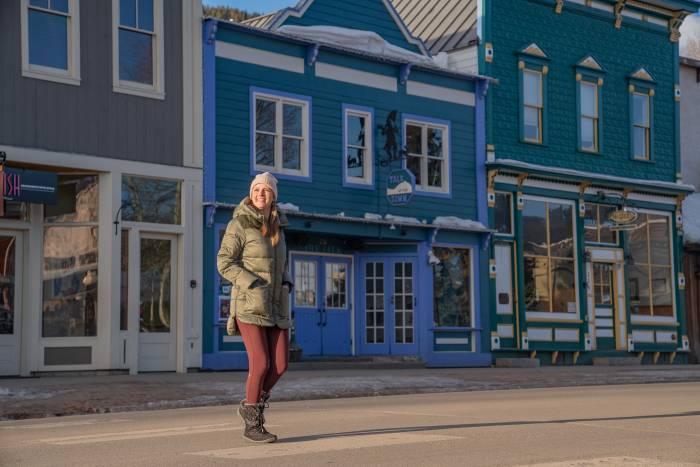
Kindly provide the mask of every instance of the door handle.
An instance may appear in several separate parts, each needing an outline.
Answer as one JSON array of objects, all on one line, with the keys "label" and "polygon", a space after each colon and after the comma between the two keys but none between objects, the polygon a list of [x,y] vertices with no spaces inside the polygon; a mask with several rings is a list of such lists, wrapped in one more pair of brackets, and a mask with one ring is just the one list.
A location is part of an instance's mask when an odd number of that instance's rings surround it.
[{"label": "door handle", "polygon": [[322,326],[322,320],[323,322],[322,315],[321,309],[318,309],[317,311],[319,314],[319,319],[317,323],[317,326]]}]

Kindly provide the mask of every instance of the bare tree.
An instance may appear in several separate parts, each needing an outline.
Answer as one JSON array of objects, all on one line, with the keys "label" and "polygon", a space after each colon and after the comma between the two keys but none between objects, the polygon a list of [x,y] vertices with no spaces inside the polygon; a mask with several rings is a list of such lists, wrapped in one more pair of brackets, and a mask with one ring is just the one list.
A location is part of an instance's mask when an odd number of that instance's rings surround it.
[{"label": "bare tree", "polygon": [[219,6],[204,6],[203,9],[205,16],[213,17],[219,19],[239,22],[261,15],[261,13],[254,12],[250,12],[232,7],[223,5]]}]

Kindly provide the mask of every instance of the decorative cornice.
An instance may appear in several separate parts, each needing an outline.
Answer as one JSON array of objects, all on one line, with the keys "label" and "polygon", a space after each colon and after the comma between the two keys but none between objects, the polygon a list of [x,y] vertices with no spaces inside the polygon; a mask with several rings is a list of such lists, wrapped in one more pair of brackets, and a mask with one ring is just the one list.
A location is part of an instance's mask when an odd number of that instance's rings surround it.
[{"label": "decorative cornice", "polygon": [[555,0],[555,13],[557,14],[561,14],[564,4],[564,0]]},{"label": "decorative cornice", "polygon": [[520,53],[547,59],[547,56],[541,48],[535,43],[532,43],[520,50]]},{"label": "decorative cornice", "polygon": [[626,5],[627,0],[617,0],[614,6],[615,24],[615,28],[619,29],[621,26],[623,18],[622,13]]},{"label": "decorative cornice", "polygon": [[672,42],[678,42],[681,36],[679,29],[683,23],[684,19],[688,16],[688,12],[677,12],[670,18],[668,22],[669,36],[669,40]]}]

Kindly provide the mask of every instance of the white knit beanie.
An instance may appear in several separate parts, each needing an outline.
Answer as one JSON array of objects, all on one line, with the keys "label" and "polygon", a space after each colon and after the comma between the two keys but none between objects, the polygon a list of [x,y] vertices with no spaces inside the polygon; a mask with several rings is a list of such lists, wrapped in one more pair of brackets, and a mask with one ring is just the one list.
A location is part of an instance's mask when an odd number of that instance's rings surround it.
[{"label": "white knit beanie", "polygon": [[274,200],[276,201],[278,196],[277,185],[277,179],[269,172],[263,172],[265,173],[258,174],[253,180],[250,186],[249,196],[252,200],[253,196],[253,189],[256,185],[260,184],[264,185],[272,191],[274,196]]}]

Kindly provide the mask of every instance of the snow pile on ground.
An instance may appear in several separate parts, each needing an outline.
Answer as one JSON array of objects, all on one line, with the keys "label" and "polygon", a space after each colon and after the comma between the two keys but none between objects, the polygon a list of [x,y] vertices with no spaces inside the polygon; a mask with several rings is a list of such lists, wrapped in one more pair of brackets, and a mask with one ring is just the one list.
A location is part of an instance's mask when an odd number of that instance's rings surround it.
[{"label": "snow pile on ground", "polygon": [[71,392],[72,390],[43,391],[32,389],[22,389],[14,390],[10,388],[0,387],[0,401],[7,400],[22,400],[45,399],[49,399],[64,393]]},{"label": "snow pile on ground", "polygon": [[389,214],[386,214],[384,217],[385,220],[390,222],[394,222],[402,224],[421,224],[421,221],[416,218],[410,217],[397,216]]},{"label": "snow pile on ground", "polygon": [[438,66],[433,59],[407,50],[387,42],[378,34],[373,32],[332,26],[299,26],[285,25],[278,28],[277,32],[310,40],[323,44],[327,44],[377,55],[390,59],[411,63]]},{"label": "snow pile on ground", "polygon": [[280,203],[276,206],[281,210],[286,211],[293,211],[297,212],[301,210],[300,209],[299,207],[291,203]]},{"label": "snow pile on ground", "polygon": [[684,242],[686,244],[700,244],[700,193],[695,193],[685,198],[683,202],[683,220]]},{"label": "snow pile on ground", "polygon": [[477,221],[472,220],[468,219],[463,219],[453,216],[438,216],[433,220],[432,224],[437,226],[449,228],[456,228],[474,230],[481,231],[488,230],[483,224]]}]

